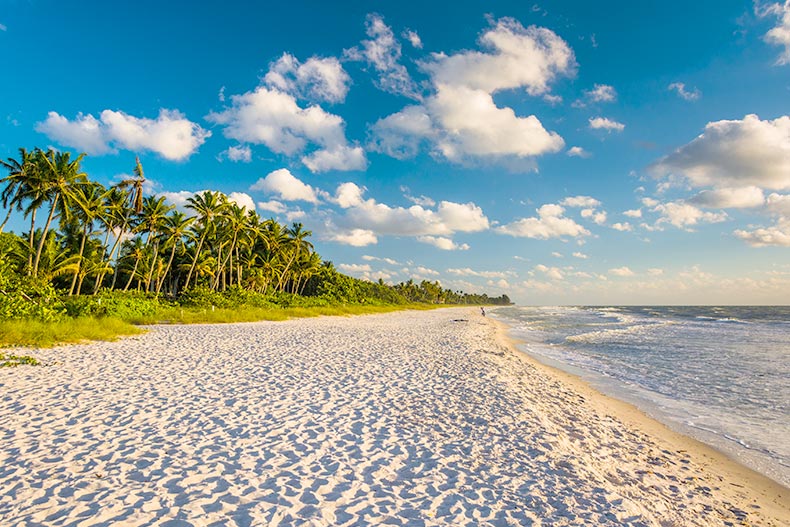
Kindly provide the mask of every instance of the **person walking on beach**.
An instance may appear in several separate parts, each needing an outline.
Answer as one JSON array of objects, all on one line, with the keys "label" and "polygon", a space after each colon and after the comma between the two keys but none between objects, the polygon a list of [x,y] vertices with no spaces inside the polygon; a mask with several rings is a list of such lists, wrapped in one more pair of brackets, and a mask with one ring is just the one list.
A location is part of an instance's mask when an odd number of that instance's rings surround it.
[{"label": "person walking on beach", "polygon": [[486,315],[486,314],[485,310],[483,306],[481,306],[481,313],[484,318]]}]

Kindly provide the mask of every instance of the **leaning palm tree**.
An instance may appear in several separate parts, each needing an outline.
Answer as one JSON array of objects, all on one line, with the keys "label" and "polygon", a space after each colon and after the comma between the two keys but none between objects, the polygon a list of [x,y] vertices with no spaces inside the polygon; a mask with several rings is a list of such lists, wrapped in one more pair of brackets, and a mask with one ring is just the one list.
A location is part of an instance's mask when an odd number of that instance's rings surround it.
[{"label": "leaning palm tree", "polygon": [[32,270],[33,276],[37,276],[38,265],[46,236],[56,211],[60,209],[63,214],[69,216],[70,210],[62,205],[61,201],[63,197],[72,194],[75,188],[87,182],[87,176],[81,169],[80,163],[85,154],[81,154],[72,160],[70,152],[56,152],[52,150],[45,152],[37,150],[36,161],[38,166],[35,191],[37,195],[35,202],[45,199],[50,202],[50,211],[43,230],[43,235],[36,251]]},{"label": "leaning palm tree", "polygon": [[290,257],[283,271],[278,285],[278,289],[283,290],[288,271],[292,264],[299,256],[312,250],[313,244],[306,240],[313,232],[304,230],[301,223],[294,222],[291,228],[286,228],[286,233],[288,237],[287,246],[290,253]]},{"label": "leaning palm tree", "polygon": [[2,233],[14,210],[21,211],[23,199],[28,189],[28,185],[38,167],[35,162],[34,152],[29,152],[24,148],[19,148],[19,159],[8,158],[7,161],[0,160],[0,166],[6,168],[9,172],[7,176],[0,180],[5,186],[0,194],[0,202],[4,208],[8,209],[5,218],[0,226],[0,233]]},{"label": "leaning palm tree", "polygon": [[82,261],[86,242],[93,233],[94,223],[101,220],[105,212],[104,204],[107,194],[106,189],[99,183],[92,182],[81,186],[63,198],[64,207],[73,208],[73,213],[77,221],[82,227],[81,237],[77,260],[69,293],[69,297],[74,293],[78,278],[80,279],[80,286],[85,276],[81,274]]}]

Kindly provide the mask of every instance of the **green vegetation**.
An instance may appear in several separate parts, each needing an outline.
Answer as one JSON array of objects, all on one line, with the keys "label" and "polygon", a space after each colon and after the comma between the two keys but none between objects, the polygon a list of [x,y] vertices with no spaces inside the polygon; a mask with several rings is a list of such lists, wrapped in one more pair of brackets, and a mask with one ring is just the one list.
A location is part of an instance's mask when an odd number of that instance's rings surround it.
[{"label": "green vegetation", "polygon": [[[309,239],[312,234],[299,223],[286,226],[241,207],[219,192],[205,191],[187,199],[187,213],[174,209],[162,196],[146,195],[143,167],[137,159],[133,176],[108,188],[89,179],[81,168],[82,155],[37,149],[30,151],[20,148],[18,158],[0,162],[9,172],[0,182],[0,202],[6,214],[0,227],[0,345],[45,346],[63,342],[111,338],[140,331],[130,324],[159,323],[232,322],[281,319],[301,316],[342,315],[451,304],[510,304],[507,295],[496,298],[443,289],[438,282],[409,280],[395,285],[356,279],[339,273],[330,262],[321,260]],[[12,214],[21,215],[30,227],[20,235],[3,231]]]}]

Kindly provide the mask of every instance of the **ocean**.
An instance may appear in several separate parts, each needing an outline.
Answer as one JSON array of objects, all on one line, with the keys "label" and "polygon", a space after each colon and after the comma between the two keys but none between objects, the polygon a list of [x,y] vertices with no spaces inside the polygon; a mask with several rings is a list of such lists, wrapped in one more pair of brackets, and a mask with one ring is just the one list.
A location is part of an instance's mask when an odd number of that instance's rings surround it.
[{"label": "ocean", "polygon": [[790,306],[685,306],[629,307],[505,307],[495,309],[492,314],[512,327],[512,336],[521,340],[521,350],[543,362],[578,375],[600,391],[633,404],[651,416],[678,431],[711,445],[747,466],[785,485],[790,487]]}]

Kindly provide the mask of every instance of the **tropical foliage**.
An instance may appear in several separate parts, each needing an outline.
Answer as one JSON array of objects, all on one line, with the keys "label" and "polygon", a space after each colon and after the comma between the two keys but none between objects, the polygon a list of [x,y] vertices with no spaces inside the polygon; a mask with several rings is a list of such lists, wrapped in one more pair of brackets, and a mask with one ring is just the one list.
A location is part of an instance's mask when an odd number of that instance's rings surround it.
[{"label": "tropical foliage", "polygon": [[[133,177],[108,187],[89,179],[80,166],[85,154],[21,148],[17,157],[0,162],[8,174],[0,180],[0,202],[4,210],[0,232],[0,319],[29,318],[52,320],[65,316],[120,314],[124,318],[145,317],[165,305],[231,307],[243,304],[257,307],[322,306],[341,304],[472,303],[510,303],[506,295],[495,299],[442,289],[438,282],[406,282],[393,286],[356,279],[337,272],[331,262],[322,261],[310,242],[311,232],[300,223],[284,225],[243,208],[220,192],[204,191],[189,198],[184,210],[178,210],[162,196],[146,195],[144,170],[137,158]],[[29,227],[20,235],[2,232],[13,213],[21,216]]]}]

